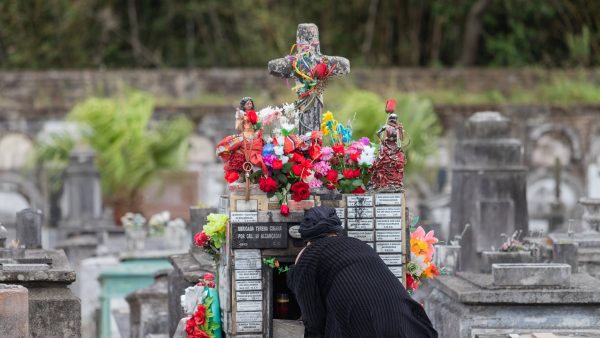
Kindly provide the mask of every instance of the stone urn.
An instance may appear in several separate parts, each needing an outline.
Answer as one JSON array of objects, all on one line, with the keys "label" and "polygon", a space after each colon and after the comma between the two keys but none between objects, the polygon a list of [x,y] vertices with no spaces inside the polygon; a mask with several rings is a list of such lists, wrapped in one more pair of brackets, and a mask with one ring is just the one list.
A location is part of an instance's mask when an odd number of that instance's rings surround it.
[{"label": "stone urn", "polygon": [[486,273],[490,273],[492,270],[492,264],[502,264],[535,263],[535,257],[532,251],[506,251],[508,252],[500,251],[484,251],[481,253],[482,259],[481,272]]},{"label": "stone urn", "polygon": [[582,217],[584,230],[585,231],[591,230],[594,231],[600,231],[600,199],[596,198],[581,198],[578,203],[583,206],[584,210]]}]

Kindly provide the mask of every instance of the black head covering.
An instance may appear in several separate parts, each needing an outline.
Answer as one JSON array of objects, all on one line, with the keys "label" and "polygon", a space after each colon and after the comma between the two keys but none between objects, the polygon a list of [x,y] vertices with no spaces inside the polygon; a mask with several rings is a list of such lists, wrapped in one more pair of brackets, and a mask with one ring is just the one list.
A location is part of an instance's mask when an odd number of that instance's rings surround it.
[{"label": "black head covering", "polygon": [[338,217],[335,208],[323,206],[314,207],[306,211],[304,216],[304,220],[300,225],[299,232],[303,240],[310,240],[325,237],[327,234],[332,233],[341,234],[343,230],[340,219]]}]

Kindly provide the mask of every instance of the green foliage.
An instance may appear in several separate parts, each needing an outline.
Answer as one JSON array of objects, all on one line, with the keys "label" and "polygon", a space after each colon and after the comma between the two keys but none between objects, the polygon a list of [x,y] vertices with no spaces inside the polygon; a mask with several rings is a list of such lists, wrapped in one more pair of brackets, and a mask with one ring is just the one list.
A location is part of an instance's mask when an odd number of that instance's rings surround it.
[{"label": "green foliage", "polygon": [[66,119],[80,124],[83,131],[82,140],[76,140],[66,135],[53,136],[49,141],[40,143],[37,150],[38,161],[45,162],[56,159],[65,168],[69,153],[77,142],[88,143],[96,152],[96,162],[100,172],[103,194],[107,197],[133,199],[138,190],[158,174],[161,170],[178,168],[184,163],[187,139],[193,129],[191,123],[183,117],[167,122],[159,122],[150,129],[149,125],[154,106],[152,96],[139,92],[129,92],[124,97],[110,98],[91,98],[75,106]]},{"label": "green foliage", "polygon": [[[313,22],[319,25],[323,52],[346,56],[357,66],[455,66],[461,53],[468,13],[478,0],[378,1],[373,17],[368,17],[373,0],[287,1],[259,0],[190,0],[168,1],[138,0],[32,0],[28,1],[0,1],[0,68],[78,68],[257,66],[264,67],[265,61],[286,54],[294,40],[296,25],[301,22]],[[566,63],[600,65],[600,2],[587,0],[556,1],[538,0],[505,0],[492,2],[481,14],[481,43],[476,55],[476,65],[515,66],[529,65],[562,66]]]}]

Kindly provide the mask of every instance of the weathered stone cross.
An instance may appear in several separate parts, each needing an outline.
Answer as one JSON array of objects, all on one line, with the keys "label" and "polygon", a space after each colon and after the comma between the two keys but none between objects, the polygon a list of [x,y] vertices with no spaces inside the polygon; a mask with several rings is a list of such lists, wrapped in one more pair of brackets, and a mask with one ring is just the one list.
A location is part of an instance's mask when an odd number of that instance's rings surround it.
[{"label": "weathered stone cross", "polygon": [[[338,76],[350,73],[350,64],[349,60],[343,57],[335,56],[329,56],[321,54],[318,28],[315,24],[309,23],[298,24],[296,40],[297,48],[298,53],[310,52],[315,57],[325,61],[330,69],[334,67],[330,76]],[[299,118],[299,132],[301,135],[314,130],[319,131],[321,124],[321,117],[323,105],[322,95],[319,93],[311,93],[308,97],[302,98],[302,102],[307,103],[302,106]],[[280,58],[269,61],[268,68],[271,75],[283,78],[290,78],[294,77],[295,73],[289,58]],[[297,78],[295,83],[300,84]]]}]

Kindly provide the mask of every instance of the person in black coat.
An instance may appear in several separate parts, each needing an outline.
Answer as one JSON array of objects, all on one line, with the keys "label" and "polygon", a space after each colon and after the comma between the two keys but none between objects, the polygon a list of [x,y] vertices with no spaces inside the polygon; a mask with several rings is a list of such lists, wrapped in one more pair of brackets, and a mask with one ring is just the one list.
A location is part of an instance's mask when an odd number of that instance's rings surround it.
[{"label": "person in black coat", "polygon": [[300,307],[305,328],[310,333],[328,337],[350,337],[354,338],[379,337],[395,337],[404,338],[437,337],[437,332],[433,327],[422,306],[412,299],[399,280],[388,268],[375,251],[371,247],[357,239],[343,235],[341,223],[333,207],[314,207],[306,211],[304,222],[300,224],[299,232],[307,244],[297,257],[295,265],[288,271],[287,282],[288,286],[294,293]]}]

